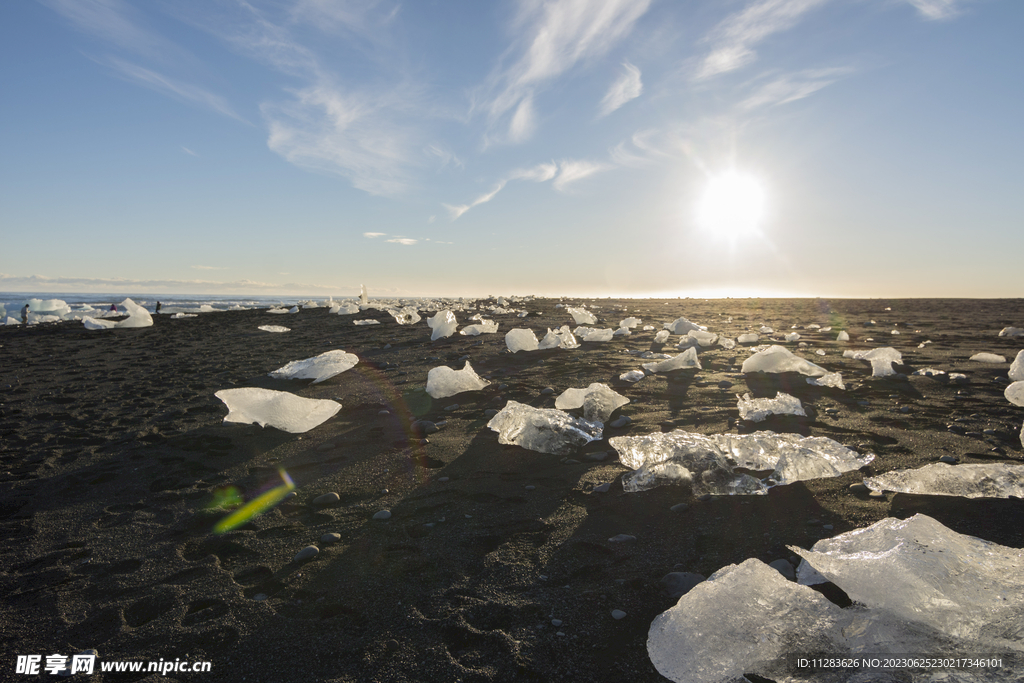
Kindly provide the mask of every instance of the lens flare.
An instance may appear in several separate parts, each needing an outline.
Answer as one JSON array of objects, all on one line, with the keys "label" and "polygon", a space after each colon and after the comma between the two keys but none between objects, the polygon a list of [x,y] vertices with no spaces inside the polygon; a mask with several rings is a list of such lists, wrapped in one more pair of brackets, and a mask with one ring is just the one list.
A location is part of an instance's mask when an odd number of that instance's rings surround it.
[{"label": "lens flare", "polygon": [[737,236],[757,230],[764,216],[765,192],[760,183],[752,177],[732,170],[710,179],[704,194],[698,207],[698,223],[704,228],[726,236]]},{"label": "lens flare", "polygon": [[278,470],[283,483],[266,492],[239,508],[216,524],[213,531],[218,534],[225,533],[234,529],[277,505],[295,488],[295,484],[283,468]]}]

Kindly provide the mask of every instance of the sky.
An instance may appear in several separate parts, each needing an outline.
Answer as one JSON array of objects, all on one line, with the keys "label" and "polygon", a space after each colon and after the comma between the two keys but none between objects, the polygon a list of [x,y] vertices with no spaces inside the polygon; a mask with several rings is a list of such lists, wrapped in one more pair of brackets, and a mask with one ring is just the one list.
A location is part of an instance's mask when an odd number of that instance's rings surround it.
[{"label": "sky", "polygon": [[97,292],[352,296],[365,284],[371,296],[623,296],[1024,297],[1024,4],[1016,0],[414,0],[25,0],[0,4],[0,291]]}]

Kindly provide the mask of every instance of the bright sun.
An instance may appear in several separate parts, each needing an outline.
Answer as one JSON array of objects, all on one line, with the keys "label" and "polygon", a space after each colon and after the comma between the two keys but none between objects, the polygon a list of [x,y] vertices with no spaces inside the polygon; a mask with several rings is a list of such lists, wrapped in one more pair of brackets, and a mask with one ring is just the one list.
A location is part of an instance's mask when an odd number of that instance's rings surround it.
[{"label": "bright sun", "polygon": [[698,223],[704,228],[725,236],[737,236],[754,231],[759,227],[764,213],[765,194],[763,188],[753,177],[732,171],[710,178],[702,200],[698,207]]}]

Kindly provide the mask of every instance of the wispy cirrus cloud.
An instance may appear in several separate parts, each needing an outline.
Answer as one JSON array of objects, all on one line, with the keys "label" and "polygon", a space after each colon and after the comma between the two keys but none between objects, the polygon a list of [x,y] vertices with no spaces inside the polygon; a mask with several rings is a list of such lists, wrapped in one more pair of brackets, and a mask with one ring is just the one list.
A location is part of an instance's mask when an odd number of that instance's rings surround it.
[{"label": "wispy cirrus cloud", "polygon": [[628,102],[640,96],[643,88],[640,69],[626,61],[622,66],[625,71],[611,86],[601,102],[599,110],[599,116],[605,116],[616,110]]},{"label": "wispy cirrus cloud", "polygon": [[705,79],[738,69],[752,62],[756,57],[755,46],[771,35],[791,28],[809,11],[823,4],[828,0],[756,0],[744,9],[731,15],[717,25],[704,40],[712,44],[711,51],[702,59],[695,76],[698,80]]},{"label": "wispy cirrus cloud", "polygon": [[184,146],[181,146],[181,149],[186,153],[192,156],[198,157],[199,155],[194,151]]},{"label": "wispy cirrus cloud", "polygon": [[648,9],[651,0],[557,0],[545,3],[534,1],[524,2],[513,27],[522,30],[522,37],[513,48],[519,55],[510,66],[496,70],[489,79],[487,90],[493,94],[484,98],[483,106],[493,128],[507,121],[506,133],[499,137],[504,141],[518,143],[530,138],[536,126],[535,94],[553,80],[567,72],[578,63],[604,54],[633,30],[636,22]]},{"label": "wispy cirrus cloud", "polygon": [[559,173],[553,182],[553,187],[559,191],[565,191],[569,185],[592,175],[612,168],[611,164],[582,160],[562,160],[559,165]]},{"label": "wispy cirrus cloud", "polygon": [[410,238],[397,237],[397,238],[388,239],[386,242],[391,243],[395,243],[408,246],[416,244],[418,240]]},{"label": "wispy cirrus cloud", "polygon": [[79,30],[122,49],[147,57],[165,61],[191,58],[187,52],[174,43],[140,25],[141,21],[138,10],[122,0],[39,0],[45,5],[61,15]]},{"label": "wispy cirrus cloud", "polygon": [[498,182],[493,189],[467,204],[457,205],[441,204],[448,211],[453,221],[458,218],[471,208],[490,201],[512,180],[526,180],[536,182],[545,182],[554,178],[557,173],[558,167],[553,163],[542,163],[530,168],[513,170],[509,175]]},{"label": "wispy cirrus cloud", "polygon": [[386,233],[378,232],[364,232],[363,235],[364,237],[372,239],[375,238],[385,236]]},{"label": "wispy cirrus cloud", "polygon": [[835,67],[837,68],[814,69],[776,76],[768,82],[760,86],[748,97],[739,104],[740,109],[751,110],[764,107],[778,106],[805,98],[854,71],[849,67]]},{"label": "wispy cirrus cloud", "polygon": [[914,6],[923,17],[929,20],[942,20],[954,17],[960,13],[961,9],[960,5],[967,4],[961,0],[907,0],[910,4]]},{"label": "wispy cirrus cloud", "polygon": [[202,265],[192,265],[191,268],[198,270],[226,270],[226,267],[218,267]]}]

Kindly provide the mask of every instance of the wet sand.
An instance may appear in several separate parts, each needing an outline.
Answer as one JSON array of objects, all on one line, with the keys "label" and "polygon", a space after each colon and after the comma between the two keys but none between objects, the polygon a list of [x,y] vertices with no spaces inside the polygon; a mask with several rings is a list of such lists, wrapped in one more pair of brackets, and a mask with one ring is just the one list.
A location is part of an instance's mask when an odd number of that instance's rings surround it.
[{"label": "wet sand", "polygon": [[[252,311],[214,313],[180,320],[158,315],[150,328],[88,332],[80,322],[0,329],[0,596],[1,680],[30,680],[14,673],[15,654],[73,654],[94,647],[102,660],[210,660],[209,673],[98,674],[80,680],[241,681],[664,681],[647,659],[646,638],[651,619],[674,604],[659,581],[672,570],[706,575],[754,556],[766,562],[791,557],[789,549],[890,518],[926,513],[957,532],[1024,548],[1024,501],[889,494],[877,499],[849,490],[866,475],[924,465],[946,455],[963,462],[1020,462],[1022,410],[1003,398],[1007,370],[1024,339],[997,337],[1000,328],[1024,323],[1023,300],[594,300],[601,328],[632,315],[659,329],[681,315],[731,338],[769,324],[779,339],[795,324],[807,348],[783,345],[827,369],[841,371],[848,390],[812,387],[797,375],[739,375],[746,348],[701,350],[702,369],[648,377],[632,385],[616,379],[642,363],[626,349],[662,351],[649,330],[572,350],[505,353],[504,333],[515,327],[576,326],[555,299],[528,302],[529,318],[499,315],[499,334],[431,340],[425,323],[401,327],[382,310],[341,317],[316,308],[285,316]],[[779,388],[802,399],[809,417],[771,419],[759,427],[827,437],[878,458],[859,472],[770,489],[768,496],[695,498],[683,487],[667,486],[629,495],[618,481],[625,470],[606,440],[591,443],[569,459],[499,444],[484,415],[511,400],[548,408],[563,389],[604,381],[632,401],[614,414],[633,418],[629,426],[605,429],[605,437],[685,429],[709,434],[753,430],[737,420],[736,395],[773,396]],[[213,392],[251,385],[340,401],[341,413],[304,435],[222,422],[228,410]],[[297,484],[297,496],[232,532],[215,536],[211,526],[226,513],[210,508],[217,494],[233,486],[247,499],[279,483],[283,467]],[[320,384],[266,377],[274,368],[335,348],[358,354],[357,367]],[[490,386],[438,401],[423,392],[428,369],[445,364],[461,370],[465,355]],[[869,362],[842,358],[843,350],[893,346],[904,354],[899,377],[872,378]],[[966,384],[908,375],[926,366],[967,375]],[[991,365],[967,360],[978,351],[1002,354],[1009,362]],[[436,434],[415,434],[415,420],[447,421]],[[294,555],[310,543],[321,548],[315,560],[294,564]],[[339,502],[317,508],[314,497],[338,492]],[[267,324],[291,327],[281,335],[257,330]],[[352,319],[377,318],[381,325],[353,326]],[[633,543],[609,543],[619,533],[637,537]],[[803,328],[813,323],[834,328],[826,334]],[[327,532],[341,535],[333,545],[320,542]],[[835,342],[839,329],[848,330],[851,342]],[[393,514],[386,522],[371,517],[385,508]],[[591,490],[610,481],[607,494]]]}]

